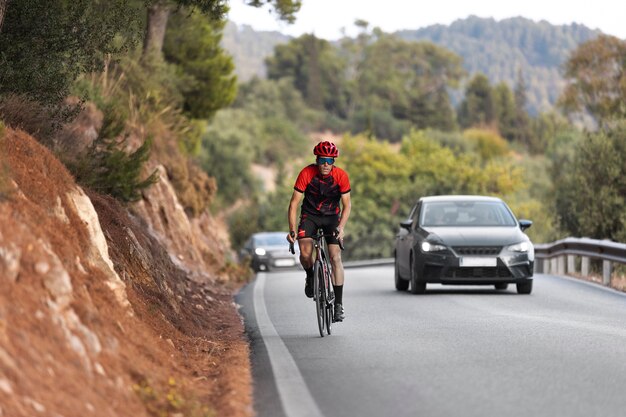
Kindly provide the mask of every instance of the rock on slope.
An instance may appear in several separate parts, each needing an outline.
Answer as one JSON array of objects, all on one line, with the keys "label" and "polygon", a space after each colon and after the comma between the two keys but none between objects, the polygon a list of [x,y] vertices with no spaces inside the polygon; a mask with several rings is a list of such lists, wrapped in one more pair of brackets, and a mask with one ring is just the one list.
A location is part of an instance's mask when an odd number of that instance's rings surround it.
[{"label": "rock on slope", "polygon": [[[248,416],[252,414],[248,349],[240,319],[232,302],[232,288],[219,277],[219,258],[224,255],[224,246],[219,247],[206,234],[211,228],[209,216],[191,223],[178,212],[174,194],[165,178],[133,213],[109,197],[86,193],[78,187],[63,166],[49,151],[23,132],[8,129],[0,140],[0,416],[208,416]],[[171,241],[172,237],[189,243],[184,247]]]}]

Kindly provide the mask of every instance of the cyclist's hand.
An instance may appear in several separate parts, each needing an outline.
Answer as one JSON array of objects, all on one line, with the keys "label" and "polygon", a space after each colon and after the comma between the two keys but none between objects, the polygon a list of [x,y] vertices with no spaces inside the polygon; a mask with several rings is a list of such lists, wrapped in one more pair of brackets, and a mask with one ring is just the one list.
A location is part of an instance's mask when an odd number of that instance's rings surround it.
[{"label": "cyclist's hand", "polygon": [[343,240],[344,236],[344,232],[343,228],[339,227],[336,230],[336,236],[338,240]]},{"label": "cyclist's hand", "polygon": [[287,241],[292,244],[295,242],[295,233],[291,232],[286,236]]}]

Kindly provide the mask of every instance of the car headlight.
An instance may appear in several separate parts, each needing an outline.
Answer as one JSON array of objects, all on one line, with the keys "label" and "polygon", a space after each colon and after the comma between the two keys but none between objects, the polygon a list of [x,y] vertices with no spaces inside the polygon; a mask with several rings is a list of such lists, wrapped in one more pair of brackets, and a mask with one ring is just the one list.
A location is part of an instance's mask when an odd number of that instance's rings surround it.
[{"label": "car headlight", "polygon": [[255,251],[256,254],[260,256],[262,256],[266,254],[266,250],[263,248],[256,248]]},{"label": "car headlight", "polygon": [[530,250],[530,246],[529,242],[524,241],[513,245],[508,246],[506,249],[513,252],[517,252],[526,253]]},{"label": "car headlight", "polygon": [[425,252],[432,252],[443,251],[447,250],[447,247],[442,245],[430,243],[425,241],[426,242],[422,242],[421,247],[422,251]]}]

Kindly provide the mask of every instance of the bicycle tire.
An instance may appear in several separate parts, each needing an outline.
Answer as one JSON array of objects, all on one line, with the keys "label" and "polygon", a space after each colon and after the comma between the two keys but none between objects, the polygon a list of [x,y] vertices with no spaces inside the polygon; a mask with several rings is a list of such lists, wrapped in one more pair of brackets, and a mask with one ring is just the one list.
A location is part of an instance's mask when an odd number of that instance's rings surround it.
[{"label": "bicycle tire", "polygon": [[314,299],[316,307],[316,314],[319,332],[321,337],[324,337],[325,317],[325,292],[320,285],[323,281],[323,268],[322,264],[320,260],[316,260],[314,264]]},{"label": "bicycle tire", "polygon": [[334,298],[332,295],[332,285],[330,268],[327,262],[326,264],[325,273],[324,288],[326,296],[325,299],[325,311],[326,331],[329,336],[332,332],[333,308]]}]

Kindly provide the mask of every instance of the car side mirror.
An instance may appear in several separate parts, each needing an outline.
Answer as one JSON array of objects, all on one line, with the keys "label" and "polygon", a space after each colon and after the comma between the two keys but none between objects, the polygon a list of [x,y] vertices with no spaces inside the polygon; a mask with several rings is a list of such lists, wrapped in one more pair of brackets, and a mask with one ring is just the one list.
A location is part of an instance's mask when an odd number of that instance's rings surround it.
[{"label": "car side mirror", "polygon": [[399,223],[400,226],[405,229],[410,231],[411,227],[412,227],[413,221],[409,219],[410,220],[406,220]]},{"label": "car side mirror", "polygon": [[519,226],[522,231],[523,231],[531,227],[533,223],[531,220],[521,219],[519,221]]}]

